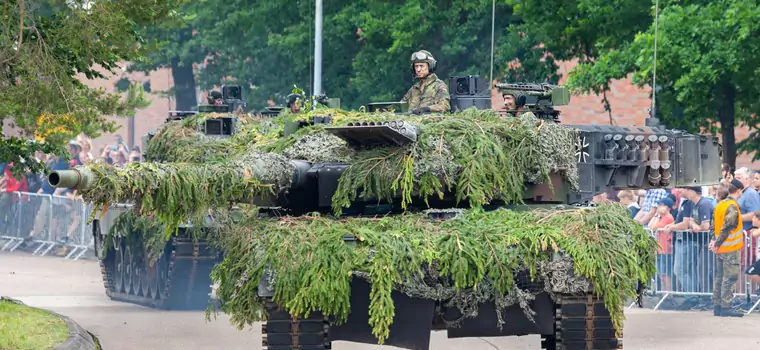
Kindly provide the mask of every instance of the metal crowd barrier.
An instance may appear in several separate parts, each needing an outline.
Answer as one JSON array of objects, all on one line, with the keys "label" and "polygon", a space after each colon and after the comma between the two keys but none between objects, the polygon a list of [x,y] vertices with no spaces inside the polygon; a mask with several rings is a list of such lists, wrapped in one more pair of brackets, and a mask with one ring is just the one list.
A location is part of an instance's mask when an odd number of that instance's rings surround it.
[{"label": "metal crowd barrier", "polygon": [[15,251],[25,244],[32,247],[34,255],[44,256],[50,253],[53,248],[60,247],[68,248],[64,259],[78,260],[93,249],[93,240],[87,224],[89,218],[90,206],[79,199],[73,199],[63,196],[44,195],[24,192],[2,192],[0,196],[0,251]]},{"label": "metal crowd barrier", "polygon": [[[662,296],[653,309],[658,309],[667,298],[674,296],[713,296],[716,268],[716,254],[709,250],[708,246],[713,236],[713,232],[703,231],[694,232],[688,231],[674,231],[669,233],[661,229],[655,232],[647,229],[659,243],[657,254],[657,273],[650,283],[650,293]],[[741,264],[738,278],[735,285],[732,299],[745,296],[747,305],[752,305],[746,313],[748,315],[758,308],[760,301],[751,302],[753,297],[758,298],[760,285],[751,281],[744,272],[757,260],[760,256],[755,257],[756,242],[748,232],[744,231],[745,244],[742,250]]]}]

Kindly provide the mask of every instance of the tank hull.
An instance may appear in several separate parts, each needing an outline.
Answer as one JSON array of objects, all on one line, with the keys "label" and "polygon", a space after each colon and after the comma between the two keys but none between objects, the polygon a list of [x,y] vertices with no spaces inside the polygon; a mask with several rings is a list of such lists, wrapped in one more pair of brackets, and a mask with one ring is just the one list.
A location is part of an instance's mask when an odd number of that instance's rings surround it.
[{"label": "tank hull", "polygon": [[[209,305],[212,282],[210,276],[211,271],[216,263],[221,260],[221,255],[213,249],[204,240],[194,240],[181,228],[179,234],[168,241],[157,261],[150,263],[141,240],[128,240],[121,238],[113,238],[115,243],[104,252],[101,247],[96,246],[106,294],[112,300],[140,305],[152,308],[168,310],[205,310]],[[93,234],[96,242],[101,242],[105,236],[101,231],[100,221],[96,219],[93,223]]]}]

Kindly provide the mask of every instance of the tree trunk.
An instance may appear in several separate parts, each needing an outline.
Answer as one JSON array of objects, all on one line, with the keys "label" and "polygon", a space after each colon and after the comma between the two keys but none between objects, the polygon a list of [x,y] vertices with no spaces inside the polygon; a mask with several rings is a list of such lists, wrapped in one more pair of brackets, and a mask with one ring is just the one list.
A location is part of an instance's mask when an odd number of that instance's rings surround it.
[{"label": "tree trunk", "polygon": [[[171,66],[172,76],[174,84],[176,104],[175,109],[182,111],[188,111],[197,106],[196,91],[196,83],[192,63],[181,64],[179,57],[171,57]],[[181,31],[179,39],[181,43],[187,42],[190,38],[191,33],[189,29]]]},{"label": "tree trunk", "polygon": [[735,134],[734,130],[736,125],[735,120],[735,87],[729,83],[722,86],[723,103],[718,112],[718,115],[721,129],[723,152],[723,162],[728,163],[732,169],[736,169],[736,160],[737,154]]}]

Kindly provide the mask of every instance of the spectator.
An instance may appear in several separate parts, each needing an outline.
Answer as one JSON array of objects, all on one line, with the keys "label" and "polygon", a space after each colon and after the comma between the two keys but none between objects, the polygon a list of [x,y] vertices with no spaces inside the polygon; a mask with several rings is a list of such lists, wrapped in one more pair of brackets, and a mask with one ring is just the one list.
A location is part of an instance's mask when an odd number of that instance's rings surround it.
[{"label": "spectator", "polygon": [[126,164],[129,157],[129,151],[123,143],[109,146],[103,149],[103,153],[100,155],[105,159],[106,163],[114,165],[122,165]]},{"label": "spectator", "polygon": [[140,162],[142,158],[142,155],[139,146],[133,146],[131,151],[129,155],[129,162]]},{"label": "spectator", "polygon": [[672,189],[671,189],[670,193],[667,198],[671,198],[674,202],[674,206],[671,209],[671,213],[674,218],[676,218],[682,205],[686,198],[682,198],[681,194],[680,193],[680,189],[676,188]]},{"label": "spectator", "polygon": [[[11,227],[11,223],[16,223],[17,219],[14,215],[13,204],[19,201],[20,196],[14,192],[27,192],[28,188],[26,178],[22,176],[19,180],[15,178],[11,172],[11,169],[14,165],[14,163],[9,163],[5,168],[3,173],[5,188],[5,193],[0,194],[0,227]],[[18,225],[13,228],[17,229]]]},{"label": "spectator", "polygon": [[721,185],[718,185],[714,186],[702,186],[702,193],[706,199],[707,199],[711,202],[713,206],[716,206],[719,201],[716,197],[716,189]]},{"label": "spectator", "polygon": [[738,180],[743,185],[744,189],[738,201],[741,211],[743,224],[743,228],[747,230],[754,228],[752,224],[752,219],[754,216],[754,212],[760,210],[760,195],[756,189],[751,185],[755,174],[753,170],[744,167],[736,170],[734,175],[736,180]]},{"label": "spectator", "polygon": [[[755,255],[756,259],[752,265],[745,271],[746,276],[757,285],[760,285],[760,244],[755,244]],[[752,237],[756,240],[760,235],[760,211],[754,212],[753,221],[753,226],[757,228],[751,229]]]},{"label": "spectator", "polygon": [[[41,235],[45,233],[45,228],[50,221],[49,219],[51,214],[51,195],[62,195],[65,189],[61,188],[56,189],[51,186],[47,180],[43,180],[40,189],[36,192],[41,195],[45,195],[42,199],[41,204],[36,216],[33,227],[26,240],[28,242],[35,239],[42,239]],[[50,155],[46,163],[47,168],[51,171],[65,170],[69,169],[69,165],[64,158],[56,155]],[[48,237],[52,237],[50,235],[52,228],[48,227]]]},{"label": "spectator", "polygon": [[693,254],[697,256],[697,261],[695,277],[697,285],[698,291],[708,291],[712,290],[712,267],[714,263],[715,256],[709,252],[708,245],[712,238],[712,234],[710,230],[712,220],[715,206],[709,199],[702,196],[702,187],[692,187],[687,189],[684,193],[688,199],[694,203],[690,222],[691,236],[696,246]]},{"label": "spectator", "polygon": [[651,189],[646,191],[642,190],[638,191],[637,195],[640,197],[643,196],[644,198],[644,202],[640,209],[634,218],[634,220],[643,225],[647,225],[656,212],[652,209],[657,206],[657,203],[662,199],[668,196],[668,192],[664,189]]},{"label": "spectator", "polygon": [[722,176],[721,183],[727,183],[731,181],[734,178],[731,170],[732,170],[729,164],[723,162],[722,167]]},{"label": "spectator", "polygon": [[80,154],[82,150],[82,146],[75,140],[70,140],[66,147],[72,158],[68,163],[71,168],[78,166],[83,165],[82,159],[80,158]]},{"label": "spectator", "polygon": [[610,201],[607,196],[607,192],[603,192],[596,195],[592,198],[592,203],[595,204],[609,203]]},{"label": "spectator", "polygon": [[618,191],[617,198],[619,199],[620,203],[628,207],[628,208],[631,213],[631,217],[634,218],[640,209],[639,204],[635,200],[633,192],[628,190]]},{"label": "spectator", "polygon": [[676,218],[673,224],[666,225],[663,231],[670,235],[674,243],[674,271],[681,291],[689,292],[694,291],[696,284],[692,280],[694,267],[698,264],[695,253],[696,247],[694,240],[682,231],[689,231],[691,227],[691,223],[694,204],[688,197],[685,189],[678,189],[679,194],[685,199],[680,207]]},{"label": "spectator", "polygon": [[606,191],[606,198],[611,202],[617,202],[619,197],[618,196],[619,190],[608,190],[610,191]]},{"label": "spectator", "polygon": [[673,223],[674,219],[671,213],[671,209],[676,204],[669,196],[659,201],[653,217],[647,226],[656,236],[659,244],[657,259],[657,271],[659,272],[660,290],[667,291],[672,291],[672,279],[674,259],[672,254],[673,250],[671,234],[660,230]]},{"label": "spectator", "polygon": [[115,142],[113,145],[114,147],[115,145],[117,149],[122,149],[122,148],[126,151],[130,150],[129,149],[129,146],[124,142],[122,136],[118,134],[116,135],[115,136]]},{"label": "spectator", "polygon": [[79,153],[79,157],[83,162],[84,163],[88,163],[93,162],[94,158],[91,152],[92,146],[90,140],[83,138],[82,139],[77,141],[81,144],[81,152]]}]

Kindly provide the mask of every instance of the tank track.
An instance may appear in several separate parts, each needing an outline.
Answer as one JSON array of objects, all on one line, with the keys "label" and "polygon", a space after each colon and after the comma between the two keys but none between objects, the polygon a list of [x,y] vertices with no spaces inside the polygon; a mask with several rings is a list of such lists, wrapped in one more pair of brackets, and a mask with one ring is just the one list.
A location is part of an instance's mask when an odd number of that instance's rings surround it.
[{"label": "tank track", "polygon": [[623,349],[622,334],[618,334],[614,328],[610,314],[604,304],[603,300],[590,293],[586,295],[562,295],[555,305],[555,319],[554,334],[542,336],[541,345],[542,349],[551,350],[598,350]]},{"label": "tank track", "polygon": [[129,245],[121,239],[114,242],[114,249],[110,249],[99,259],[106,295],[113,300],[135,304],[152,308],[172,310],[203,310],[208,306],[211,289],[210,272],[218,258],[204,241],[194,241],[190,238],[174,237],[166,245],[163,253],[152,266],[148,265],[140,241]]},{"label": "tank track", "polygon": [[[610,315],[605,306],[603,301],[592,294],[585,295],[563,295],[555,304],[554,334],[541,336],[541,349],[550,350],[601,350],[622,349],[622,334],[618,334],[614,328]],[[320,350],[331,349],[329,338],[329,321],[317,313],[312,313],[308,319],[304,320],[292,319],[286,311],[280,310],[271,303],[267,305],[268,320],[262,323],[262,350]]]},{"label": "tank track", "polygon": [[272,302],[266,306],[268,316],[268,320],[262,323],[262,350],[327,350],[331,349],[331,343],[328,338],[329,326],[329,321],[318,312],[311,313],[307,319],[302,320],[294,319],[285,311],[276,307]]}]

